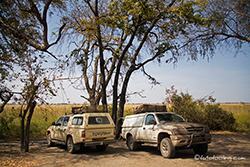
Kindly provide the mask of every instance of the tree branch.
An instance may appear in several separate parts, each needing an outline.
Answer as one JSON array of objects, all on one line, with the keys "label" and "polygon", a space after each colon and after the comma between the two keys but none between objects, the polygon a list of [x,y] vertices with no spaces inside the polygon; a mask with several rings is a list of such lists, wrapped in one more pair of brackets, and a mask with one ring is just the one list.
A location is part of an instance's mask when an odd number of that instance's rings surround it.
[{"label": "tree branch", "polygon": [[56,59],[57,59],[54,55],[47,51],[48,48],[58,43],[62,36],[62,32],[64,28],[66,25],[66,23],[63,24],[59,29],[59,31],[57,39],[53,43],[49,44],[48,39],[48,33],[47,16],[48,9],[52,2],[52,0],[48,0],[45,5],[43,9],[43,15],[41,16],[38,9],[33,0],[28,0],[28,2],[30,5],[30,9],[28,10],[19,9],[22,11],[30,13],[34,15],[42,26],[43,28],[42,38],[43,44],[41,44],[37,42],[24,33],[19,31],[11,26],[11,25],[5,23],[4,20],[0,19],[0,27],[1,27],[9,31],[9,33],[13,35],[15,38],[24,40],[25,43],[38,50],[47,52],[48,53]]},{"label": "tree branch", "polygon": [[64,23],[59,29],[58,37],[57,37],[56,41],[48,45],[48,48],[58,43],[62,36],[62,32],[64,28],[66,25],[66,23]]},{"label": "tree branch", "polygon": [[[2,113],[6,104],[8,103],[14,94],[15,93],[12,93],[6,90],[5,92],[1,90],[0,95],[0,97],[3,102],[3,103],[0,107],[0,113]],[[10,95],[5,98],[7,99],[4,99],[3,95],[4,93],[8,93]]]},{"label": "tree branch", "polygon": [[157,80],[146,72],[144,66],[142,66],[142,71],[148,78],[152,83],[152,84],[156,85],[161,83],[157,82]]}]

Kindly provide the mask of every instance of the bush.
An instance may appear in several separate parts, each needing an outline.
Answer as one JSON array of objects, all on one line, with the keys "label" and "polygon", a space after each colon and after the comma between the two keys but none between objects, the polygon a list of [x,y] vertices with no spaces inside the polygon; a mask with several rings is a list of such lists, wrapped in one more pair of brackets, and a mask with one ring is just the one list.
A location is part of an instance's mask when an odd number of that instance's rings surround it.
[{"label": "bush", "polygon": [[0,118],[0,139],[2,138],[11,137],[15,137],[17,136],[17,130],[19,130],[18,132],[20,131],[19,129],[20,127],[15,124],[18,120],[18,114],[14,108],[11,108],[11,112],[7,113],[5,112],[1,113]]},{"label": "bush", "polygon": [[215,105],[208,104],[206,105],[205,106],[205,115],[204,124],[206,124],[212,130],[230,130],[230,131],[234,130],[235,119],[232,113],[222,109],[219,104],[213,104]]},{"label": "bush", "polygon": [[179,114],[184,117],[184,118],[190,122],[202,123],[204,118],[203,119],[203,114],[200,109],[200,107],[197,103],[197,102],[192,100],[192,96],[188,94],[180,93],[180,95],[175,94],[172,98],[173,105],[172,107],[173,111]]},{"label": "bush", "polygon": [[171,90],[169,89],[166,91],[168,96],[167,95],[166,102],[171,103],[172,107],[172,111],[178,113],[190,122],[199,123],[206,125],[212,130],[230,130],[230,131],[234,130],[235,124],[235,119],[232,112],[228,112],[228,111],[222,109],[219,104],[211,104],[211,102],[214,103],[215,99],[210,96],[207,98],[203,98],[198,100],[194,100],[191,95],[190,96],[187,92],[186,94],[182,92],[178,95],[177,92],[172,85]]}]

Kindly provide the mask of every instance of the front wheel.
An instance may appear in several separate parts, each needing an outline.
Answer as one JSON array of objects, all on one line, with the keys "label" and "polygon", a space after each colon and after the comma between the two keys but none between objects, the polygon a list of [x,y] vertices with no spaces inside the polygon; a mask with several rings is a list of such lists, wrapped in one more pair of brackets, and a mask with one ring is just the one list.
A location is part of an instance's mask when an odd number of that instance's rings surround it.
[{"label": "front wheel", "polygon": [[51,135],[51,133],[47,133],[47,137],[46,135],[47,139],[47,145],[50,147],[54,145],[54,142],[52,142]]},{"label": "front wheel", "polygon": [[208,148],[208,144],[200,144],[195,146],[194,145],[193,151],[196,153],[194,154],[205,155],[207,152]]},{"label": "front wheel", "polygon": [[175,153],[175,149],[170,139],[168,138],[163,138],[160,143],[160,149],[161,155],[165,158],[169,158],[174,157]]}]

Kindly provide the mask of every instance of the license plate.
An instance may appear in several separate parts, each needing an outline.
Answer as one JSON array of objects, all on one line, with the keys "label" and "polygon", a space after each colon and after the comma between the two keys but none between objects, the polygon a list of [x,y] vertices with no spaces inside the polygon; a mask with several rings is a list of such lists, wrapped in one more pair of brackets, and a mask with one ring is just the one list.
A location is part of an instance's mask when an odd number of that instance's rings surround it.
[{"label": "license plate", "polygon": [[92,135],[95,136],[107,136],[111,134],[111,131],[107,132],[92,132]]},{"label": "license plate", "polygon": [[93,141],[103,141],[105,139],[103,138],[96,138],[98,139],[93,139]]}]

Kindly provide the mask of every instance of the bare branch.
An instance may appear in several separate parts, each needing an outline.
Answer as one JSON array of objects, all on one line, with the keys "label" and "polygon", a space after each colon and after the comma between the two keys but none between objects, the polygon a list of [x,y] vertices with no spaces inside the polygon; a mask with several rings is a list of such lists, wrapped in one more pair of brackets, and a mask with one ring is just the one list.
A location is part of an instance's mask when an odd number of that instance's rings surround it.
[{"label": "bare branch", "polygon": [[66,23],[65,23],[60,27],[59,31],[58,36],[55,42],[52,43],[48,45],[48,48],[58,43],[62,36],[62,32],[64,28],[66,25]]},{"label": "bare branch", "polygon": [[46,50],[45,52],[47,53],[57,60],[58,60],[57,57],[50,52]]},{"label": "bare branch", "polygon": [[89,98],[86,97],[82,95],[79,96],[89,101]]},{"label": "bare branch", "polygon": [[161,83],[157,82],[157,80],[146,72],[144,66],[142,66],[142,71],[148,78],[151,82],[151,83],[155,85],[159,84]]}]

